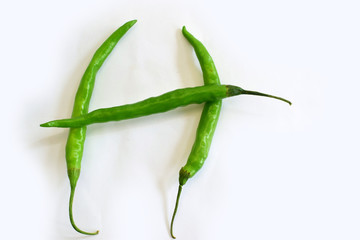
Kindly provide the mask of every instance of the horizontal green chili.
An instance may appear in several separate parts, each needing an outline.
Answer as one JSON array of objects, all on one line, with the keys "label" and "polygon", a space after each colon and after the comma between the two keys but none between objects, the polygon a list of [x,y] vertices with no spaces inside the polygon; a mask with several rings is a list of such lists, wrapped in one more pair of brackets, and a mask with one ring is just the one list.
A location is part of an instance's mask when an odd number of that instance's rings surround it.
[{"label": "horizontal green chili", "polygon": [[149,115],[164,112],[183,106],[191,104],[199,104],[205,102],[210,102],[233,96],[246,94],[251,95],[263,96],[277,99],[291,104],[291,102],[283,98],[262,93],[254,91],[245,90],[239,87],[230,85],[211,85],[205,86],[179,89],[166,93],[156,97],[152,97],[139,102],[115,107],[98,109],[78,117],[51,121],[40,125],[42,127],[59,127],[64,128],[81,127],[87,125],[112,121],[117,121],[135,118]]}]

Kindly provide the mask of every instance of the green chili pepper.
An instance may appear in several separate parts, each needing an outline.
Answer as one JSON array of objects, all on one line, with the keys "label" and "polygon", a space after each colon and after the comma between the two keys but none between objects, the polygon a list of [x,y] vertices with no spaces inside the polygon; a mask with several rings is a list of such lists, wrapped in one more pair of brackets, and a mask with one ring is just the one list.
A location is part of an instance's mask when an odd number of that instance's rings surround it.
[{"label": "green chili pepper", "polygon": [[[179,185],[173,214],[170,227],[170,235],[175,239],[173,232],[173,227],[174,221],[178,207],[180,197],[182,190],[182,186],[201,169],[207,157],[219,117],[222,104],[221,99],[213,102],[207,102],[204,107],[197,130],[195,140],[186,164],[181,169],[179,173]],[[185,25],[182,30],[182,32],[185,37],[193,47],[199,61],[203,74],[204,85],[220,84],[220,82],[215,65],[210,55],[204,45],[186,30]],[[275,97],[279,100],[285,100]],[[289,101],[286,100],[291,105]]]},{"label": "green chili pepper", "polygon": [[[170,228],[170,235],[175,239],[173,232],[173,226],[175,217],[177,210],[182,189],[182,187],[190,177],[194,176],[201,168],[208,155],[212,140],[220,114],[222,103],[221,99],[216,101],[205,103],[197,130],[195,140],[187,162],[185,166],[181,168],[179,175],[179,184],[175,207],[172,218]],[[202,70],[204,83],[205,85],[216,84],[220,84],[219,76],[212,58],[202,43],[186,30],[184,25],[182,32],[184,36],[194,48]]]},{"label": "green chili pepper", "polygon": [[[94,86],[96,74],[121,37],[137,22],[134,20],[126,23],[115,31],[99,48],[95,53],[81,80],[79,87],[76,94],[73,110],[72,117],[77,117],[82,115],[88,113],[89,104]],[[87,127],[85,126],[75,128],[70,128],[69,134],[66,146],[66,159],[68,175],[70,181],[71,191],[69,203],[69,213],[71,224],[76,231],[83,234],[92,235],[96,235],[99,231],[91,233],[80,230],[75,224],[73,217],[72,208],[74,195],[76,186],[80,173],[81,163]]]},{"label": "green chili pepper", "polygon": [[239,87],[230,85],[210,85],[208,86],[204,86],[180,89],[175,90],[156,97],[152,97],[139,102],[115,107],[98,109],[86,114],[77,117],[66,119],[56,120],[41,124],[40,127],[57,127],[68,128],[81,127],[87,125],[112,121],[117,121],[135,118],[168,111],[179,107],[197,103],[198,104],[205,102],[212,102],[229,97],[243,94],[263,96],[274,98],[284,101],[290,104],[292,103],[285,99],[278,97],[258,92],[245,90]]}]

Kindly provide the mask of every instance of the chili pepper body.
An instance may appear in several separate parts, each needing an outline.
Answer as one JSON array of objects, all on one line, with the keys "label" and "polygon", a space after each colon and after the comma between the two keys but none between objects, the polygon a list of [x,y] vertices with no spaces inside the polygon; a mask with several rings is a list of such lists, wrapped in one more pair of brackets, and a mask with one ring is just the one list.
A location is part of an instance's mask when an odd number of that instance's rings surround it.
[{"label": "chili pepper body", "polygon": [[112,121],[118,121],[140,117],[158,113],[164,112],[183,106],[191,104],[199,104],[205,102],[218,101],[216,100],[243,94],[263,96],[278,99],[291,104],[291,102],[285,99],[278,97],[258,92],[246,90],[236,86],[228,85],[210,85],[206,86],[203,86],[191,88],[178,89],[159,96],[146,99],[136,103],[123,105],[115,107],[98,109],[86,114],[74,118],[55,120],[44,123],[39,126],[44,127],[76,128],[96,123],[102,123]]},{"label": "chili pepper body", "polygon": [[[102,65],[117,43],[121,38],[137,21],[133,20],[126,23],[115,31],[98,49],[93,56],[81,80],[76,94],[73,108],[72,117],[77,117],[87,113],[88,111],[90,100],[94,87],[96,75]],[[96,235],[98,232],[91,233],[80,230],[75,224],[73,219],[72,208],[73,199],[77,182],[79,178],[86,134],[86,126],[70,129],[66,145],[66,159],[68,175],[70,181],[71,191],[69,206],[70,221],[74,229],[80,233],[90,235]]]},{"label": "chili pepper body", "polygon": [[[179,176],[179,184],[184,185],[188,179],[194,176],[200,169],[203,165],[208,155],[212,140],[220,114],[222,104],[221,100],[213,102],[207,102],[204,107],[197,130],[195,140],[193,146],[186,164],[180,171]],[[185,29],[185,25],[182,30],[182,32],[185,37],[193,47],[199,61],[202,70],[204,83],[205,85],[216,84],[220,84],[220,80],[213,60],[204,45]]]}]

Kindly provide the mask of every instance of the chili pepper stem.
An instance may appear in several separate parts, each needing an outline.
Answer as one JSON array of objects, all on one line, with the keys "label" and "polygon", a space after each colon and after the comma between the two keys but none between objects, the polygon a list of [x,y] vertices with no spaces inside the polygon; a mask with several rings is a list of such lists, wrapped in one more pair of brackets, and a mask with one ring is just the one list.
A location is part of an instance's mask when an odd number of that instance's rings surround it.
[{"label": "chili pepper stem", "polygon": [[78,228],[75,223],[73,217],[72,207],[73,205],[73,201],[75,190],[75,186],[72,186],[71,189],[69,204],[69,211],[70,221],[73,228],[78,232],[82,234],[89,235],[96,235],[100,232],[97,230],[97,231],[92,233],[83,231]]},{"label": "chili pepper stem", "polygon": [[266,97],[277,99],[285,102],[289,104],[290,105],[292,104],[289,100],[276,96],[271,95],[255,91],[245,90],[244,89],[241,93],[241,94],[254,95]]},{"label": "chili pepper stem", "polygon": [[177,239],[176,238],[173,233],[173,225],[175,217],[178,207],[180,197],[182,189],[182,185],[179,185],[176,201],[176,202],[172,218],[171,223],[170,230],[171,236],[173,239]]}]

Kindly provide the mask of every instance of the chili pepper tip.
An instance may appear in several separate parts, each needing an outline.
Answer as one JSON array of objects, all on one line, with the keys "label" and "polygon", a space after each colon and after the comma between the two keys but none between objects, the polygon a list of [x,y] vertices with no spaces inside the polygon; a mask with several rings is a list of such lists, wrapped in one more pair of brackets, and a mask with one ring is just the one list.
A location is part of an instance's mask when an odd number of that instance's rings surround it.
[{"label": "chili pepper tip", "polygon": [[48,122],[40,124],[40,127],[51,127],[55,126],[51,123],[54,121],[49,121],[51,122]]}]

